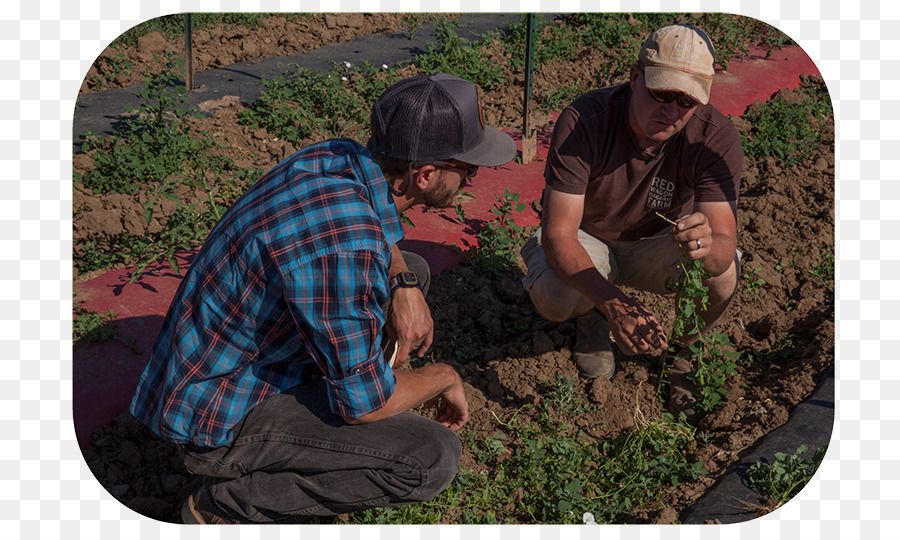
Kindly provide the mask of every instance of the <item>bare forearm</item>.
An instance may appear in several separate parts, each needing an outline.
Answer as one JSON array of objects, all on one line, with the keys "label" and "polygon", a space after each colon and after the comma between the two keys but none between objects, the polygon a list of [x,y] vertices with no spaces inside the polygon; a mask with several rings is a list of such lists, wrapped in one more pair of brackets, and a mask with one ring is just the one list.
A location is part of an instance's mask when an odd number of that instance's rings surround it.
[{"label": "bare forearm", "polygon": [[343,417],[349,424],[358,424],[378,421],[411,409],[428,401],[462,388],[462,382],[457,372],[449,365],[437,363],[427,365],[415,370],[398,370],[394,372],[396,379],[396,385],[393,393],[383,407],[357,418]]},{"label": "bare forearm", "polygon": [[607,280],[596,268],[587,253],[577,240],[563,237],[551,239],[549,248],[544,244],[548,260],[563,280],[593,303],[609,322],[611,331],[620,349],[627,354],[645,353],[652,348],[662,348],[666,346],[666,336],[655,317],[641,305]]},{"label": "bare forearm", "polygon": [[734,259],[736,247],[733,237],[726,235],[713,234],[713,245],[710,253],[705,257],[703,257],[704,269],[713,276],[719,276],[729,269]]},{"label": "bare forearm", "polygon": [[389,271],[389,277],[393,277],[400,273],[408,270],[405,260],[400,250],[399,246],[396,244],[392,246],[391,251],[392,256]]},{"label": "bare forearm", "polygon": [[582,294],[601,310],[610,302],[620,298],[622,294],[620,290],[605,279],[596,268],[582,245],[578,242],[577,238],[569,238],[565,236],[556,237],[546,234],[542,239],[542,244],[548,261],[560,277],[570,286]]}]

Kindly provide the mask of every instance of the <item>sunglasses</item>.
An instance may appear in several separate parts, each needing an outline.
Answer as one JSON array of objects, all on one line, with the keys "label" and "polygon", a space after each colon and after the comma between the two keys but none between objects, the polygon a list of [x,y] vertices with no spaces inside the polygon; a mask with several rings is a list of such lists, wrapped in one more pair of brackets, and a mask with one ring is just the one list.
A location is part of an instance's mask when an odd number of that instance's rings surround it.
[{"label": "sunglasses", "polygon": [[460,170],[464,172],[466,178],[470,179],[475,177],[478,171],[479,166],[455,162],[443,161],[438,164],[438,166],[447,168],[452,169]]},{"label": "sunglasses", "polygon": [[653,99],[660,103],[667,104],[675,101],[680,108],[690,108],[700,104],[698,102],[689,96],[677,92],[653,90],[648,89],[648,92]]}]

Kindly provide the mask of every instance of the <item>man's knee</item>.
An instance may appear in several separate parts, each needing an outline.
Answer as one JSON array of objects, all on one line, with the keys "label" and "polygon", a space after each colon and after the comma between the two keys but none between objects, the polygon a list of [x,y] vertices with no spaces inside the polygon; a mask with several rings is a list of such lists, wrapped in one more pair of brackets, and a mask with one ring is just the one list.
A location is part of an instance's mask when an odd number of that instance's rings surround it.
[{"label": "man's knee", "polygon": [[574,315],[574,307],[572,303],[561,301],[560,295],[556,295],[544,288],[539,286],[540,281],[535,284],[529,292],[530,297],[533,304],[540,315],[546,319],[555,322],[562,322],[571,319]]},{"label": "man's knee", "polygon": [[555,322],[563,322],[584,314],[594,307],[590,300],[567,284],[552,271],[546,271],[537,278],[528,292],[532,302],[539,314],[546,319]]},{"label": "man's knee", "polygon": [[435,435],[431,443],[434,447],[430,462],[424,463],[426,471],[423,475],[423,483],[417,491],[420,499],[424,502],[433,498],[445,490],[456,476],[462,453],[462,447],[458,436],[452,431],[441,426],[442,429],[435,430]]}]

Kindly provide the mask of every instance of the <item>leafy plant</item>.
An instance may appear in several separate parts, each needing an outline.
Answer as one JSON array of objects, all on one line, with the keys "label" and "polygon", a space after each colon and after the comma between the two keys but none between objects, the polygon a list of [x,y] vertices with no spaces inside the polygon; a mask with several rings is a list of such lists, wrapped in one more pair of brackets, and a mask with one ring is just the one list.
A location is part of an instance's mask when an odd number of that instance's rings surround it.
[{"label": "leafy plant", "polygon": [[513,210],[520,213],[524,211],[526,204],[517,202],[521,195],[512,193],[507,188],[502,198],[495,195],[496,202],[490,213],[497,217],[486,224],[474,234],[478,241],[478,245],[466,252],[466,262],[473,267],[495,274],[500,272],[504,268],[515,264],[518,250],[521,242],[516,238],[516,234],[522,232],[522,227],[516,223],[512,215]]},{"label": "leafy plant", "polygon": [[[134,193],[140,185],[149,182],[160,182],[175,174],[183,172],[184,162],[208,150],[208,142],[190,135],[191,118],[196,115],[196,110],[186,106],[185,87],[176,84],[183,69],[183,60],[175,58],[172,52],[164,58],[164,70],[157,74],[149,74],[146,86],[135,94],[144,102],[137,108],[129,107],[128,111],[131,115],[123,120],[123,126],[115,136],[102,140],[90,133],[82,136],[84,152],[96,150],[93,154],[94,168],[77,179],[86,187],[97,193]],[[156,61],[163,62],[158,57],[154,56]]]},{"label": "leafy plant", "polygon": [[772,363],[782,363],[793,359],[795,352],[795,346],[793,340],[793,335],[789,333],[784,333],[777,337],[771,345],[767,356],[767,360]]},{"label": "leafy plant", "polygon": [[741,135],[742,143],[745,154],[760,157],[773,157],[782,161],[785,168],[790,168],[810,158],[815,152],[822,135],[821,123],[831,112],[830,100],[826,88],[815,88],[813,94],[804,93],[800,99],[789,101],[782,95],[778,95],[759,107],[752,107],[743,115],[752,127],[750,131]]},{"label": "leafy plant", "polygon": [[745,285],[747,289],[751,294],[751,299],[755,299],[758,292],[761,287],[766,284],[765,280],[758,276],[761,270],[762,269],[758,267],[749,273],[744,273],[741,277],[746,281]]},{"label": "leafy plant", "polygon": [[118,336],[118,332],[112,323],[116,316],[112,310],[102,313],[84,308],[80,302],[73,310],[73,341],[76,345],[79,343],[89,343],[94,342],[101,343]]},{"label": "leafy plant", "polygon": [[491,91],[495,85],[503,84],[506,80],[503,75],[504,69],[502,63],[490,61],[483,45],[473,44],[468,40],[459,36],[454,28],[458,23],[444,19],[436,21],[435,30],[438,39],[433,43],[429,44],[429,52],[416,57],[414,63],[424,72],[440,71],[466,79],[478,85],[485,91]]},{"label": "leafy plant", "polygon": [[[739,357],[738,353],[730,349],[732,345],[727,335],[716,331],[701,333],[706,324],[701,315],[708,307],[708,287],[702,282],[710,275],[705,270],[702,261],[698,259],[682,260],[683,275],[681,280],[673,287],[677,294],[675,320],[668,341],[670,345],[665,354],[677,355],[680,346],[692,336],[697,335],[696,341],[689,345],[688,350],[694,369],[688,374],[688,378],[696,383],[699,390],[694,396],[694,409],[700,419],[704,417],[725,398],[727,376],[737,372],[736,361]],[[664,386],[668,383],[667,375],[668,367],[664,361],[664,367],[659,380],[658,391],[661,395]],[[657,213],[663,219],[674,225],[676,223]]]},{"label": "leafy plant", "polygon": [[724,400],[726,393],[726,386],[727,376],[737,374],[737,361],[739,357],[739,353],[726,349],[732,345],[727,335],[723,333],[712,331],[690,346],[693,363],[697,366],[688,374],[688,378],[696,383],[700,390],[699,395],[695,396],[695,403],[694,407],[699,417],[703,417]]},{"label": "leafy plant", "polygon": [[[382,72],[367,62],[357,69],[348,63],[334,62],[328,73],[321,73],[297,66],[290,66],[281,70],[275,77],[262,81],[266,89],[262,97],[250,107],[241,112],[240,122],[255,129],[263,128],[276,137],[295,143],[314,134],[320,134],[326,137],[342,137],[351,135],[360,139],[364,138],[363,128],[367,126],[372,105],[385,89],[400,78],[395,71]],[[352,133],[353,127],[361,130]]]},{"label": "leafy plant", "polygon": [[820,280],[822,284],[832,290],[834,286],[834,253],[825,247],[819,247],[821,262],[813,265],[811,269],[806,271],[808,274]]},{"label": "leafy plant", "polygon": [[807,445],[802,445],[791,455],[780,452],[775,453],[775,461],[770,464],[760,460],[749,468],[747,472],[750,487],[764,498],[769,500],[773,509],[783,505],[803,489],[820,465],[827,450],[827,445],[819,447],[810,459],[803,456],[807,451]]},{"label": "leafy plant", "polygon": [[589,439],[583,431],[570,429],[571,415],[590,406],[571,389],[572,380],[559,377],[551,385],[549,396],[537,404],[522,407],[536,409],[535,421],[522,423],[516,413],[506,419],[498,419],[498,430],[483,438],[468,433],[463,442],[481,466],[483,473],[461,470],[449,487],[433,500],[416,505],[358,512],[350,515],[350,521],[356,523],[434,523],[437,519],[452,523],[503,523],[525,518],[534,523],[580,523],[585,512],[593,513],[597,523],[626,521],[632,510],[660,499],[663,488],[695,480],[705,473],[702,462],[689,460],[687,456],[694,443],[695,430],[689,426],[667,422],[647,423],[615,439],[601,441]]},{"label": "leafy plant", "polygon": [[109,55],[105,55],[99,59],[96,65],[98,69],[98,75],[89,75],[89,81],[94,88],[103,87],[110,81],[121,75],[130,76],[135,64],[125,58],[125,52],[117,51]]},{"label": "leafy plant", "polygon": [[118,329],[112,324],[117,315],[111,310],[101,313],[83,307],[83,300],[73,307],[73,346],[77,347],[89,343],[102,343],[111,339],[118,339],[125,343],[136,354],[140,354],[134,337],[119,338]]}]

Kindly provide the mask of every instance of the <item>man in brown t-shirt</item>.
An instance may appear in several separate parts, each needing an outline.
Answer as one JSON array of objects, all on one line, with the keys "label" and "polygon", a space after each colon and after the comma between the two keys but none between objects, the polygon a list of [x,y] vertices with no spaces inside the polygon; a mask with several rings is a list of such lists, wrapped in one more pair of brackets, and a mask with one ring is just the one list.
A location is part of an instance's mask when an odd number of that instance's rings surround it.
[{"label": "man in brown t-shirt", "polygon": [[[727,118],[707,102],[714,73],[714,50],[706,34],[691,25],[672,25],[657,30],[645,41],[627,84],[586,92],[562,112],[553,133],[546,168],[541,229],[521,249],[528,269],[524,282],[538,311],[549,320],[562,321],[578,316],[575,361],[584,377],[612,377],[615,367],[609,335],[626,355],[641,354],[669,346],[663,328],[644,306],[618,289],[619,284],[666,295],[681,276],[681,258],[700,259],[711,276],[705,282],[709,289],[709,308],[703,315],[707,330],[723,315],[737,287],[736,213],[742,158],[739,134]],[[672,368],[672,412],[693,415],[690,387],[684,376],[692,367],[681,355]],[[678,223],[669,225],[656,212]]]}]

